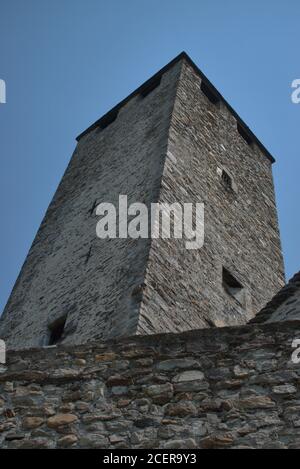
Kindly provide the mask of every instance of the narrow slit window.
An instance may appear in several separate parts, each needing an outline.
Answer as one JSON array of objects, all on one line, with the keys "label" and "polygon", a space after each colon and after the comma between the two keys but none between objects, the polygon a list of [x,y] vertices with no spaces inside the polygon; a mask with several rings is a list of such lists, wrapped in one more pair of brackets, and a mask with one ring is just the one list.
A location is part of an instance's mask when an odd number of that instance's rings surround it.
[{"label": "narrow slit window", "polygon": [[62,341],[66,320],[66,316],[64,316],[56,321],[50,326],[49,327],[50,334],[49,339],[49,345],[54,345]]},{"label": "narrow slit window", "polygon": [[233,182],[231,176],[224,170],[222,170],[221,178],[224,184],[227,188],[232,190],[233,188]]},{"label": "narrow slit window", "polygon": [[161,75],[160,77],[156,79],[151,81],[143,87],[140,93],[143,98],[144,98],[147,96],[159,86],[161,81]]},{"label": "narrow slit window", "polygon": [[241,124],[237,123],[237,129],[242,138],[245,140],[248,145],[251,145],[253,142],[253,140],[250,134],[249,133]]},{"label": "narrow slit window", "polygon": [[232,297],[235,298],[242,306],[244,303],[244,288],[242,284],[225,268],[223,266],[222,277],[222,281],[224,290]]},{"label": "narrow slit window", "polygon": [[202,91],[209,100],[211,103],[216,104],[219,102],[219,98],[216,93],[212,88],[212,87],[207,84],[203,81],[202,81],[200,87]]},{"label": "narrow slit window", "polygon": [[116,120],[118,115],[118,111],[113,111],[115,112],[110,112],[101,119],[99,123],[99,128],[102,130],[109,126],[112,123]]}]

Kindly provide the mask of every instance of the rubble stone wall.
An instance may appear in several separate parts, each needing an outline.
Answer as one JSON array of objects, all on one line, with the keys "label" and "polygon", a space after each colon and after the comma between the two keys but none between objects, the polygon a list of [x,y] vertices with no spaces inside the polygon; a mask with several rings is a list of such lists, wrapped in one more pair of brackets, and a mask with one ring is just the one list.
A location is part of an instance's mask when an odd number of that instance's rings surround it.
[{"label": "rubble stone wall", "polygon": [[5,448],[250,448],[300,448],[300,364],[292,362],[292,341],[300,336],[300,322],[278,323],[192,331],[176,334],[141,336],[109,342],[9,352],[6,365],[0,369],[0,447]]}]

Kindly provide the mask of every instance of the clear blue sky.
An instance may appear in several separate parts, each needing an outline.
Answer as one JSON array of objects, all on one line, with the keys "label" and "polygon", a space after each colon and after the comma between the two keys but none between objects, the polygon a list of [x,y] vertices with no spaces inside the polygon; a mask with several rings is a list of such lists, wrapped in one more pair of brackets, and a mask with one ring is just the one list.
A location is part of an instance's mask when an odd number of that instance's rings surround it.
[{"label": "clear blue sky", "polygon": [[299,126],[300,122],[300,104],[296,105],[291,102],[291,81],[300,77],[299,38],[300,1],[254,0],[249,1],[231,0],[108,0],[0,0],[0,79],[5,79],[7,86],[7,104],[0,106],[0,188],[1,220],[0,243],[0,312],[5,304],[44,213],[51,199],[75,146],[75,137],[89,125],[184,49],[214,84],[277,159],[274,171],[287,278],[300,269],[299,235],[300,231],[299,202],[300,194]]}]

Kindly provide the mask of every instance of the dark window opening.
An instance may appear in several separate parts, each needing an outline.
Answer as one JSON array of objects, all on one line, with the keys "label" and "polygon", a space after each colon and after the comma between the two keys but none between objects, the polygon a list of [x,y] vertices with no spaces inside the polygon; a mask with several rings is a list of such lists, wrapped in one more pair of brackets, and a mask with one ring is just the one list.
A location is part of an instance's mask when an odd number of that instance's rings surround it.
[{"label": "dark window opening", "polygon": [[200,87],[202,91],[209,100],[211,103],[216,104],[220,101],[219,98],[213,89],[207,84],[203,81],[202,81]]},{"label": "dark window opening", "polygon": [[140,93],[143,98],[144,98],[148,95],[155,89],[160,85],[161,80],[161,76],[151,81],[143,87]]},{"label": "dark window opening", "polygon": [[50,334],[49,341],[49,345],[54,345],[58,343],[62,340],[66,321],[66,316],[65,316],[55,321],[50,327],[49,325]]},{"label": "dark window opening", "polygon": [[233,184],[231,176],[224,170],[222,170],[222,174],[221,177],[224,184],[228,189],[233,189]]},{"label": "dark window opening", "polygon": [[110,112],[101,119],[99,123],[99,128],[102,130],[109,126],[109,125],[115,121],[118,115],[118,111],[113,111],[111,112]]},{"label": "dark window opening", "polygon": [[253,142],[253,140],[250,134],[249,133],[241,124],[237,123],[237,129],[239,133],[242,137],[247,143],[249,145],[251,145]]},{"label": "dark window opening", "polygon": [[241,304],[243,305],[244,301],[244,288],[242,284],[225,268],[223,266],[222,279],[223,287],[228,294],[234,298]]}]

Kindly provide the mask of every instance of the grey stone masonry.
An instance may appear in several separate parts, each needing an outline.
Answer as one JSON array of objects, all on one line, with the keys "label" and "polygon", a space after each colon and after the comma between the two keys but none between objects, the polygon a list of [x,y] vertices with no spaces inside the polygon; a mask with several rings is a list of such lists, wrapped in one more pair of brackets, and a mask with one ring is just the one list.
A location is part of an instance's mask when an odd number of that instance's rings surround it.
[{"label": "grey stone masonry", "polygon": [[[215,104],[210,102],[201,89],[201,79],[190,63],[183,61],[170,128],[167,154],[159,200],[163,202],[205,202],[205,242],[203,248],[196,250],[185,250],[184,240],[152,240],[145,280],[146,290],[142,301],[138,332],[142,334],[157,331],[178,331],[203,327],[244,324],[256,314],[284,283],[283,265],[270,161],[254,141],[249,145],[237,131],[237,119],[222,100]],[[225,266],[243,286],[245,303],[241,304],[225,290],[222,281],[222,270]],[[225,187],[219,173],[223,168],[229,173],[235,185],[234,190]]]},{"label": "grey stone masonry", "polygon": [[292,278],[272,299],[250,322],[255,323],[274,322],[290,320],[292,321],[296,320],[300,320],[300,271],[292,277]]},{"label": "grey stone masonry", "polygon": [[[273,158],[184,52],[77,138],[78,145],[35,238],[0,321],[0,337],[6,339],[9,348],[39,347],[51,343],[54,327],[64,327],[60,340],[65,344],[85,343],[92,340],[161,332],[176,332],[192,329],[244,324],[256,314],[285,283],[271,167]],[[117,206],[120,193],[128,196],[128,203],[143,202],[149,207],[154,202],[205,203],[205,240],[202,249],[186,250],[184,239],[100,239],[96,237],[96,225],[99,218],[94,211],[99,202],[111,202]]]},{"label": "grey stone masonry", "polygon": [[166,334],[127,338],[103,343],[99,342],[76,346],[60,346],[56,348],[9,352],[6,365],[0,366],[0,448],[20,449],[27,448],[159,448],[163,449],[190,448],[268,448],[300,448],[300,364],[292,362],[293,341],[300,338],[299,322],[280,323],[191,331],[178,334]]}]

